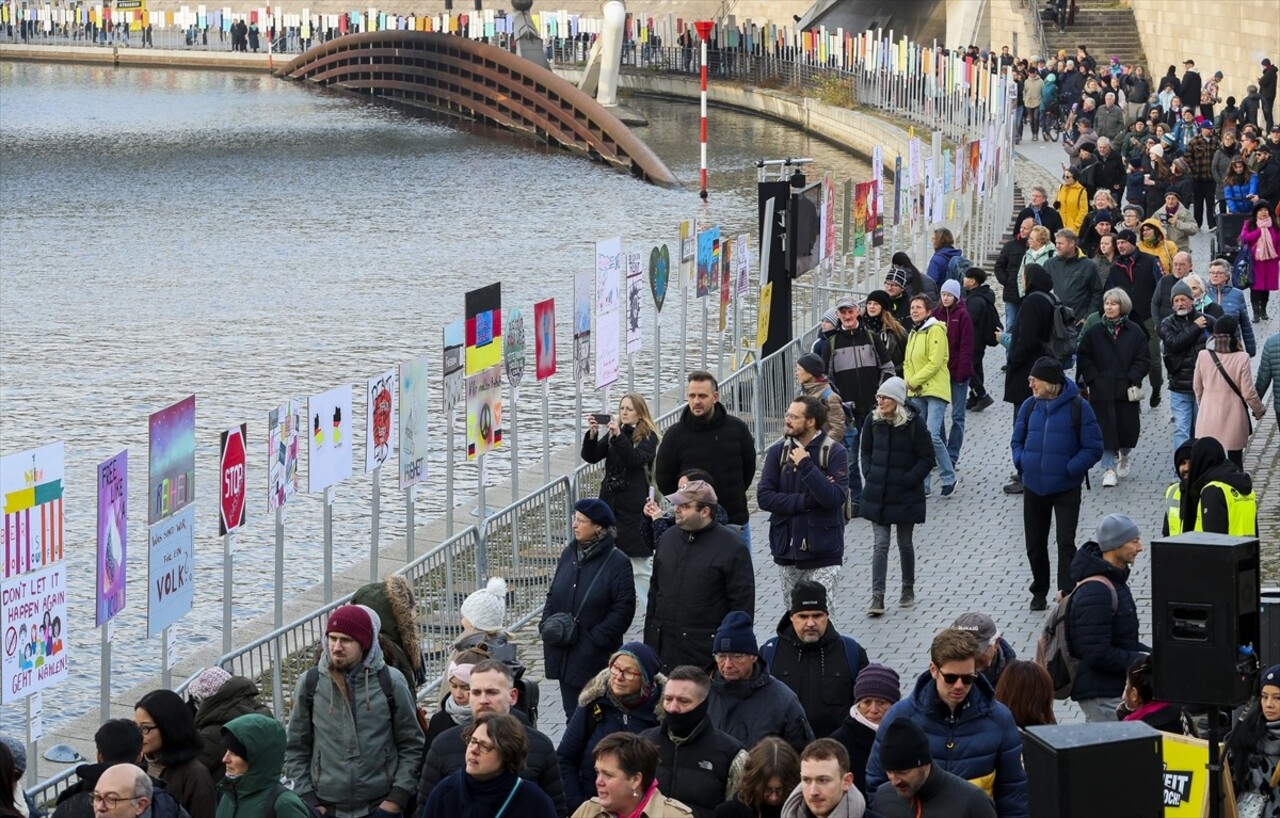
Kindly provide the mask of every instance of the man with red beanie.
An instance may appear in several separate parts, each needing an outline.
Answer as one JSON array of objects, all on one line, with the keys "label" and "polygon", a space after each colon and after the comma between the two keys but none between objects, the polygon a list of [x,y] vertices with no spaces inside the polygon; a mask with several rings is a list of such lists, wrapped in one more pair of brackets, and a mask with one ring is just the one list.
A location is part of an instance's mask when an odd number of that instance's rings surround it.
[{"label": "man with red beanie", "polygon": [[326,628],[327,645],[317,665],[299,679],[289,720],[285,765],[299,797],[332,818],[383,818],[405,812],[415,791],[423,754],[423,736],[416,717],[416,704],[403,674],[386,664],[376,637],[381,625],[369,607],[343,604],[331,613]]}]

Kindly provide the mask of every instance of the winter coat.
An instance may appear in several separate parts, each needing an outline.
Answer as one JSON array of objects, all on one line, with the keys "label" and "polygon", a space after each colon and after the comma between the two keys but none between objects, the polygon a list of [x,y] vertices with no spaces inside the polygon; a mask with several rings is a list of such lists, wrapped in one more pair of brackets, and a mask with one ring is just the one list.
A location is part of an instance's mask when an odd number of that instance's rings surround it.
[{"label": "winter coat", "polygon": [[1017,653],[1009,643],[1002,637],[998,637],[995,654],[989,666],[981,672],[987,679],[993,689],[996,687],[1000,676],[1011,662],[1017,660]]},{"label": "winter coat", "polygon": [[1243,292],[1229,284],[1220,288],[1215,287],[1210,283],[1206,289],[1206,294],[1212,302],[1220,307],[1224,315],[1229,315],[1237,320],[1239,328],[1238,338],[1242,341],[1245,350],[1252,358],[1257,352],[1255,333],[1248,313]]},{"label": "winter coat", "polygon": [[286,743],[286,729],[270,715],[253,713],[232,719],[223,729],[236,737],[247,752],[248,771],[238,779],[225,778],[219,785],[221,796],[217,807],[216,818],[261,818],[268,814],[269,804],[274,800],[274,814],[280,818],[310,818],[311,813],[305,803],[295,792],[289,791],[273,796],[273,790],[280,782],[280,772],[283,766]]},{"label": "winter coat", "polygon": [[[694,815],[692,808],[677,800],[664,795],[660,790],[656,790],[649,799],[644,808],[636,818],[686,818]],[[573,818],[615,818],[615,814],[604,809],[597,797],[593,797],[583,803],[579,809],[573,814]]]},{"label": "winter coat", "polygon": [[1032,218],[1035,224],[1044,226],[1049,229],[1051,236],[1063,227],[1062,217],[1047,201],[1040,209],[1038,216],[1033,206],[1029,204],[1021,209],[1014,221],[1014,226],[1020,226],[1025,219]]},{"label": "winter coat", "polygon": [[360,663],[343,678],[346,691],[339,688],[330,671],[329,651],[322,651],[318,665],[319,676],[312,702],[305,695],[307,673],[298,678],[288,725],[285,767],[297,793],[312,806],[324,805],[333,818],[362,818],[387,799],[403,806],[408,803],[416,784],[414,777],[422,760],[423,735],[416,716],[416,702],[404,677],[393,668],[389,668],[396,708],[394,718],[377,673],[386,666],[379,644],[375,641]]},{"label": "winter coat", "polygon": [[691,808],[695,818],[713,818],[717,806],[735,796],[746,754],[741,742],[714,727],[709,717],[704,719],[683,738],[673,738],[665,724],[646,731],[641,735],[651,740],[659,750],[659,761],[656,777],[661,791],[669,798],[677,799]]},{"label": "winter coat", "polygon": [[[1188,199],[1183,199],[1177,210],[1171,214],[1166,207],[1159,210],[1155,213],[1156,219],[1164,225],[1167,238],[1165,245],[1172,244],[1178,250],[1190,250],[1190,237],[1199,231]],[[1163,268],[1166,272],[1172,272],[1172,254],[1168,265]],[[1140,243],[1139,247],[1142,248],[1144,243]]]},{"label": "winter coat", "polygon": [[660,724],[658,714],[665,676],[658,674],[652,697],[646,702],[629,711],[624,710],[608,692],[610,670],[606,667],[587,683],[579,696],[579,705],[572,715],[556,750],[567,805],[581,804],[595,792],[594,748],[603,737],[618,732],[639,734]]},{"label": "winter coat", "polygon": [[[1205,532],[1225,534],[1230,531],[1232,506],[1228,504],[1223,488],[1209,484],[1220,481],[1244,496],[1254,492],[1252,477],[1222,455],[1205,458],[1200,452],[1193,451],[1190,474],[1183,487],[1180,512],[1183,531],[1201,530]],[[1256,516],[1252,525],[1256,531]]]},{"label": "winter coat", "polygon": [[166,784],[166,791],[194,818],[214,818],[216,803],[216,790],[208,771],[197,756],[185,762],[171,767],[158,762],[147,760],[145,770],[150,776],[163,780]]},{"label": "winter coat", "polygon": [[[1252,290],[1257,291],[1274,291],[1280,288],[1280,257],[1264,261],[1257,259],[1257,244],[1261,235],[1261,228],[1250,226],[1250,219],[1244,223],[1239,239],[1240,244],[1249,246],[1254,254],[1253,271],[1254,276]],[[1273,218],[1272,224],[1269,230],[1273,245],[1280,254],[1280,229],[1277,225],[1277,221]]]},{"label": "winter coat", "polygon": [[995,306],[995,294],[988,284],[984,283],[965,292],[965,303],[970,316],[973,328],[973,339],[972,349],[975,357],[979,354],[978,349],[996,345],[995,334],[1003,329],[1003,322],[999,312]]},{"label": "winter coat", "polygon": [[215,784],[221,781],[224,773],[222,758],[225,751],[222,742],[222,727],[234,718],[251,713],[273,716],[270,709],[258,700],[259,690],[253,682],[243,677],[233,676],[220,687],[218,692],[201,702],[195,716],[195,722],[204,742],[199,758],[209,771]]},{"label": "winter coat", "polygon": [[1143,183],[1141,203],[1146,214],[1153,214],[1164,205],[1165,195],[1170,185],[1172,175],[1166,164],[1162,161],[1152,161],[1149,156],[1145,158],[1143,167],[1144,173],[1150,176],[1152,184]]},{"label": "winter coat", "polygon": [[423,667],[415,602],[409,582],[402,576],[392,574],[377,582],[367,584],[356,591],[352,598],[352,604],[364,605],[374,610],[380,618],[379,645],[387,664],[399,670],[415,694],[418,687],[427,680]]},{"label": "winter coat", "polygon": [[974,326],[965,299],[961,298],[950,309],[940,303],[933,313],[934,318],[944,323],[946,327],[948,346],[948,370],[951,383],[963,383],[973,376]]},{"label": "winter coat", "polygon": [[745,747],[753,747],[762,739],[769,736],[777,736],[788,742],[799,754],[809,742],[814,741],[814,735],[798,698],[791,688],[773,677],[763,661],[757,659],[752,676],[743,680],[727,681],[717,670],[712,676],[712,685],[708,700],[708,717],[715,727],[737,740]]},{"label": "winter coat", "polygon": [[1280,333],[1275,333],[1270,336],[1264,344],[1258,370],[1256,385],[1256,390],[1260,398],[1264,398],[1269,388],[1273,390],[1272,395],[1273,407],[1280,416]]},{"label": "winter coat", "polygon": [[1208,321],[1204,329],[1194,323],[1201,314],[1194,310],[1186,316],[1171,314],[1159,324],[1158,331],[1162,344],[1167,386],[1170,391],[1189,394],[1194,392],[1194,378],[1197,356],[1210,334],[1212,323]]},{"label": "winter coat", "polygon": [[446,703],[452,694],[446,692],[440,701],[440,710],[433,714],[428,722],[428,727],[424,737],[424,747],[429,748],[437,736],[449,729],[460,725],[446,709]]},{"label": "winter coat", "polygon": [[1088,328],[1081,337],[1077,350],[1077,385],[1089,389],[1089,401],[1096,414],[1105,449],[1112,451],[1136,446],[1140,435],[1140,404],[1129,400],[1127,394],[1128,387],[1140,385],[1149,372],[1150,360],[1148,338],[1143,328],[1127,318],[1120,326],[1118,333],[1113,335],[1101,320]]},{"label": "winter coat", "polygon": [[951,398],[950,375],[948,368],[949,352],[946,327],[931,315],[918,327],[909,330],[903,368],[904,378],[908,385],[908,398],[934,397],[949,403]]},{"label": "winter coat", "polygon": [[997,818],[996,807],[986,793],[969,782],[934,765],[928,777],[911,802],[900,797],[890,782],[882,784],[876,794],[877,808],[882,818],[917,818],[922,815],[931,818]]},{"label": "winter coat", "polygon": [[1125,182],[1125,173],[1124,160],[1118,152],[1118,142],[1105,157],[1099,152],[1098,163],[1094,172],[1094,191],[1105,189],[1110,192],[1117,202],[1120,203]]},{"label": "winter coat", "polygon": [[1118,255],[1111,267],[1104,291],[1118,286],[1128,294],[1133,304],[1133,311],[1130,317],[1141,324],[1151,317],[1151,302],[1161,275],[1152,256],[1136,251],[1130,255]]},{"label": "winter coat", "polygon": [[651,433],[636,445],[632,439],[633,426],[620,426],[620,435],[610,436],[605,428],[600,428],[598,436],[584,435],[581,456],[586,463],[606,462],[599,496],[614,512],[617,519],[617,547],[630,558],[644,558],[652,555],[652,543],[641,536],[640,524],[643,508],[647,500],[651,472],[658,447],[657,435]]},{"label": "winter coat", "polygon": [[[771,675],[791,689],[799,700],[814,734],[820,737],[830,735],[842,722],[854,702],[854,686],[857,676],[849,674],[851,664],[860,671],[870,663],[866,650],[850,637],[841,636],[832,624],[828,624],[827,631],[814,643],[805,643],[797,635],[788,613],[784,613],[773,637],[761,649],[773,657],[768,669]],[[849,651],[855,654],[850,662]]]},{"label": "winter coat", "polygon": [[[1132,593],[1127,583],[1130,573],[1129,568],[1119,569],[1104,560],[1098,544],[1090,541],[1078,550],[1071,567],[1072,582],[1077,585],[1068,608],[1068,631],[1073,653],[1079,660],[1071,695],[1072,700],[1119,697],[1123,692],[1128,669],[1141,654],[1150,650],[1139,641],[1139,621]],[[1085,577],[1100,575],[1111,581],[1116,593],[1117,604],[1113,614],[1111,593],[1103,582],[1094,582],[1078,585]]]},{"label": "winter coat", "polygon": [[873,414],[865,421],[860,440],[861,469],[864,482],[860,516],[878,525],[925,523],[927,505],[922,483],[936,463],[930,436],[923,420],[909,407],[904,407],[909,420],[899,427],[886,420],[879,420]]},{"label": "winter coat", "polygon": [[1010,335],[1003,401],[1019,406],[1032,395],[1027,379],[1036,360],[1044,355],[1045,345],[1051,337],[1055,305],[1049,295],[1052,288],[1052,280],[1047,272],[1037,271],[1029,277],[1029,291],[1022,301],[1016,321],[1007,329]]},{"label": "winter coat", "polygon": [[1068,378],[1059,396],[1050,400],[1030,398],[1019,408],[1011,441],[1014,464],[1026,488],[1038,495],[1046,496],[1079,489],[1089,469],[1100,460],[1103,452],[1102,434],[1093,409],[1087,401],[1079,401],[1079,427],[1074,423],[1072,406],[1080,394],[1074,382]]},{"label": "winter coat", "polygon": [[1201,97],[1202,81],[1198,72],[1195,68],[1188,68],[1184,73],[1179,88],[1178,95],[1185,106],[1194,106],[1198,104]]},{"label": "winter coat", "polygon": [[654,476],[658,490],[665,495],[676,492],[679,474],[691,468],[702,468],[712,475],[719,502],[726,510],[732,522],[739,525],[749,522],[746,493],[756,473],[756,453],[755,442],[746,424],[739,418],[729,415],[722,404],[716,403],[709,419],[697,418],[686,406],[679,420],[664,435],[658,449],[655,463]]},{"label": "winter coat", "polygon": [[690,664],[705,668],[712,664],[712,643],[715,632],[729,611],[741,610],[754,617],[755,605],[754,569],[738,531],[714,522],[705,528],[690,533],[674,525],[663,534],[655,552],[643,641],[658,653],[666,672],[679,665]]},{"label": "winter coat", "polygon": [[[1125,177],[1125,190],[1124,197],[1125,201],[1145,207],[1145,199],[1146,195],[1144,178],[1145,174],[1144,170],[1139,166],[1134,170],[1127,170]],[[1140,166],[1140,158],[1133,163]]]},{"label": "winter coat", "polygon": [[864,796],[868,795],[866,788],[866,767],[876,736],[877,732],[847,712],[841,725],[829,737],[839,742],[845,747],[850,759],[850,771],[854,776],[854,784]]},{"label": "winter coat", "polygon": [[1085,216],[1089,210],[1089,199],[1087,190],[1078,180],[1068,184],[1061,184],[1055,196],[1054,204],[1061,216],[1064,228],[1069,229],[1079,234]]},{"label": "winter coat", "polygon": [[1028,292],[1027,284],[1022,281],[1027,265],[1037,264],[1043,267],[1055,255],[1056,249],[1053,243],[1049,242],[1038,248],[1033,248],[1029,246],[1021,261],[1021,265],[1018,276],[1015,280],[1024,298]]},{"label": "winter coat", "polygon": [[1259,415],[1265,413],[1265,407],[1254,386],[1249,356],[1243,351],[1217,354],[1218,361],[1244,397],[1240,399],[1219,371],[1210,350],[1205,349],[1198,352],[1193,377],[1193,389],[1199,409],[1196,416],[1195,433],[1196,438],[1215,437],[1227,451],[1243,450],[1247,445],[1252,429],[1250,410]]},{"label": "winter coat", "polygon": [[[96,818],[96,814],[92,801],[92,794],[101,775],[113,765],[109,763],[81,764],[75,768],[75,782],[59,794],[56,801],[56,809],[48,813],[54,818]],[[166,790],[166,782],[152,776],[153,794],[151,808],[151,818],[190,818],[189,814]]]},{"label": "winter coat", "polygon": [[1123,134],[1127,126],[1124,110],[1117,104],[1109,106],[1104,105],[1097,109],[1095,113],[1094,129],[1102,137],[1106,137],[1114,142],[1118,140]]},{"label": "winter coat", "polygon": [[1251,214],[1254,202],[1248,197],[1258,195],[1258,175],[1244,171],[1249,174],[1246,180],[1238,184],[1224,184],[1220,186],[1219,198],[1226,202],[1228,212],[1234,214]]},{"label": "winter coat", "polygon": [[1088,314],[1099,312],[1102,308],[1103,285],[1097,274],[1097,266],[1077,249],[1075,256],[1069,258],[1057,255],[1047,261],[1044,266],[1052,281],[1053,293],[1061,302],[1072,309],[1078,321],[1083,321]]},{"label": "winter coat", "polygon": [[820,467],[822,443],[830,439],[825,432],[817,432],[805,447],[809,455],[797,465],[792,463],[789,452],[798,443],[787,437],[772,445],[765,453],[757,493],[759,509],[770,513],[769,524],[770,549],[775,563],[806,569],[841,565],[844,557],[844,521],[843,510],[848,484],[847,454],[842,441],[836,440],[829,447],[826,471]]},{"label": "winter coat", "polygon": [[1221,145],[1214,154],[1211,166],[1211,173],[1215,181],[1215,200],[1224,200],[1224,185],[1232,160],[1239,155],[1237,145],[1229,149]]},{"label": "winter coat", "polygon": [[[1141,229],[1139,233],[1140,237],[1136,247],[1139,252],[1152,256],[1159,264],[1159,269],[1162,274],[1171,274],[1173,257],[1178,251],[1178,247],[1171,241],[1165,238],[1166,224],[1159,218],[1154,216],[1143,221],[1141,225],[1153,227],[1155,231],[1153,239],[1149,242],[1141,238]],[[1165,211],[1162,205],[1158,211],[1150,211],[1162,217]]]},{"label": "winter coat", "polygon": [[[879,317],[874,317],[863,315],[859,320],[879,339],[892,362],[895,375],[901,377],[902,368],[905,352],[906,330],[900,335],[890,330],[885,326],[885,322]],[[859,414],[865,415],[866,411]]]},{"label": "winter coat", "polygon": [[890,709],[881,722],[867,767],[867,790],[874,793],[872,805],[878,809],[882,807],[878,789],[887,779],[879,758],[881,740],[890,725],[898,718],[909,718],[921,727],[928,740],[935,770],[942,769],[974,783],[994,775],[994,782],[985,781],[1001,818],[1028,818],[1026,773],[1023,767],[1021,735],[1010,711],[994,698],[994,690],[980,674],[966,698],[953,712],[939,697],[935,680],[927,670],[918,678],[913,692]]},{"label": "winter coat", "polygon": [[[480,781],[468,775],[464,767],[451,774],[435,787],[422,812],[423,818],[450,818],[468,816],[495,815],[505,802],[507,808],[503,815],[513,818],[553,818],[566,815],[541,788],[529,784],[522,774],[505,772],[490,780]],[[517,789],[516,782],[522,779],[521,784]]]},{"label": "winter coat", "polygon": [[875,406],[875,393],[883,381],[895,375],[894,362],[881,340],[867,325],[860,323],[852,330],[838,329],[831,337],[830,355],[826,361],[828,378],[839,392],[843,400],[853,404],[856,419],[860,419]]},{"label": "winter coat", "polygon": [[1277,67],[1274,63],[1263,69],[1262,73],[1257,82],[1260,97],[1265,100],[1275,100],[1277,93]]},{"label": "winter coat", "polygon": [[800,385],[800,394],[814,397],[825,403],[828,411],[827,423],[823,430],[836,441],[843,441],[846,427],[846,422],[842,399],[839,393],[829,381],[822,377]]},{"label": "winter coat", "polygon": [[1043,99],[1042,97],[1044,85],[1043,79],[1037,73],[1033,72],[1027,78],[1023,85],[1023,103],[1026,108],[1031,109],[1041,107]]},{"label": "winter coat", "polygon": [[[993,267],[993,271],[999,284],[1002,288],[1002,302],[1007,303],[1019,304],[1022,297],[1017,278],[1021,269],[1021,261],[1027,250],[1027,241],[1016,235],[1004,244]],[[1020,220],[1014,224],[1021,225]]]},{"label": "winter coat", "polygon": [[[879,814],[867,810],[864,796],[855,787],[842,792],[839,799],[830,809],[824,818],[881,818]],[[805,803],[803,788],[798,783],[783,803],[779,818],[810,818],[813,814]]]},{"label": "winter coat", "polygon": [[932,256],[928,265],[926,272],[928,276],[939,288],[948,278],[947,269],[952,259],[962,255],[960,249],[950,244],[937,249]]},{"label": "winter coat", "polygon": [[[557,755],[553,744],[547,736],[531,727],[523,711],[512,709],[510,714],[520,720],[524,727],[529,746],[528,755],[519,776],[537,787],[550,798],[554,805],[554,814],[562,818],[568,814]],[[430,817],[459,815],[455,812],[432,813],[430,809],[430,800],[435,789],[445,786],[448,779],[456,773],[465,773],[465,744],[462,738],[462,727],[455,727],[441,734],[433,743],[427,752],[418,786],[418,803],[427,805],[428,809],[423,815]],[[512,812],[512,818],[521,814]]]},{"label": "winter coat", "polygon": [[583,545],[574,540],[563,550],[549,589],[540,620],[544,624],[553,614],[564,613],[579,618],[578,639],[573,645],[559,646],[544,643],[545,676],[579,688],[607,664],[609,658],[622,644],[624,635],[634,619],[636,599],[632,566],[621,550],[616,548],[613,534],[606,529],[596,542],[588,545],[585,557],[581,553]]}]

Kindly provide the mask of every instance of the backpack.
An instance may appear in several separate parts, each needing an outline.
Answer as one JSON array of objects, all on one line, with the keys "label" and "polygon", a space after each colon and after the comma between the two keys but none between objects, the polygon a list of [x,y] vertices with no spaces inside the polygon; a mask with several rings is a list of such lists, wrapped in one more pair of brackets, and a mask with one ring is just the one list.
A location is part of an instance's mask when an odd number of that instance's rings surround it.
[{"label": "backpack", "polygon": [[963,279],[965,272],[972,266],[972,262],[961,253],[952,257],[948,262],[945,273],[946,279],[959,282]]},{"label": "backpack", "polygon": [[[845,650],[851,681],[856,681],[860,671],[858,667],[860,645],[849,636],[841,635]],[[767,641],[761,648],[761,657],[767,666],[771,669],[777,646],[777,637]]]},{"label": "backpack", "polygon": [[1113,617],[1118,607],[1118,596],[1114,585],[1106,576],[1094,575],[1083,579],[1057,604],[1046,615],[1037,641],[1035,662],[1046,669],[1053,681],[1055,699],[1062,700],[1070,698],[1077,673],[1079,658],[1071,652],[1068,630],[1069,606],[1076,590],[1088,582],[1097,582],[1105,584],[1110,592]]},{"label": "backpack", "polygon": [[[824,433],[824,437],[820,445],[817,462],[821,471],[826,474],[828,469],[831,449],[838,444],[843,447],[843,442],[836,441],[829,435]],[[846,484],[844,489],[843,518],[846,523],[854,519],[852,495]],[[780,465],[784,468],[788,465],[789,460],[787,446],[781,447]]]},{"label": "backpack", "polygon": [[1078,332],[1074,311],[1051,293],[1041,293],[1049,299],[1053,307],[1052,329],[1049,340],[1044,343],[1044,348],[1047,355],[1056,359],[1066,368],[1069,364],[1076,351]]},{"label": "backpack", "polygon": [[[846,424],[853,423],[854,419],[853,408],[851,402],[842,402],[841,406],[844,413]],[[818,397],[824,402],[828,401],[831,395],[839,395],[829,383]]]},{"label": "backpack", "polygon": [[[265,818],[275,818],[276,814],[276,804],[281,795],[287,792],[293,792],[282,783],[277,783],[273,788],[268,798]],[[322,814],[304,800],[299,799],[310,816],[314,818],[322,818]]]}]

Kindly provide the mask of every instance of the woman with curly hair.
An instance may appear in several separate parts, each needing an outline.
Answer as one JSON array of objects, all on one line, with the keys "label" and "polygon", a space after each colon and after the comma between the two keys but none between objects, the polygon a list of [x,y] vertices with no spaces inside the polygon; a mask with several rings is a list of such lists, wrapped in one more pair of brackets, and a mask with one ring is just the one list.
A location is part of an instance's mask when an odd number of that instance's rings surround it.
[{"label": "woman with curly hair", "polygon": [[749,751],[736,799],[721,804],[715,811],[715,818],[779,818],[784,802],[800,781],[800,759],[795,750],[785,741],[777,737],[767,737],[759,742]]}]

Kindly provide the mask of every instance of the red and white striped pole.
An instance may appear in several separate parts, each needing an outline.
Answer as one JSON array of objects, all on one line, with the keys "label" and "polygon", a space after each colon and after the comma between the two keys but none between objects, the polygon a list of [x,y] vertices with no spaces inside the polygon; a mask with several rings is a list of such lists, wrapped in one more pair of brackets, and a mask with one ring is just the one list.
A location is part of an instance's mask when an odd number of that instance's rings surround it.
[{"label": "red and white striped pole", "polygon": [[708,198],[707,185],[707,89],[708,67],[708,42],[713,25],[713,21],[696,21],[694,25],[700,38],[700,85],[701,89],[700,100],[701,109],[700,130],[700,197],[704,200]]}]

